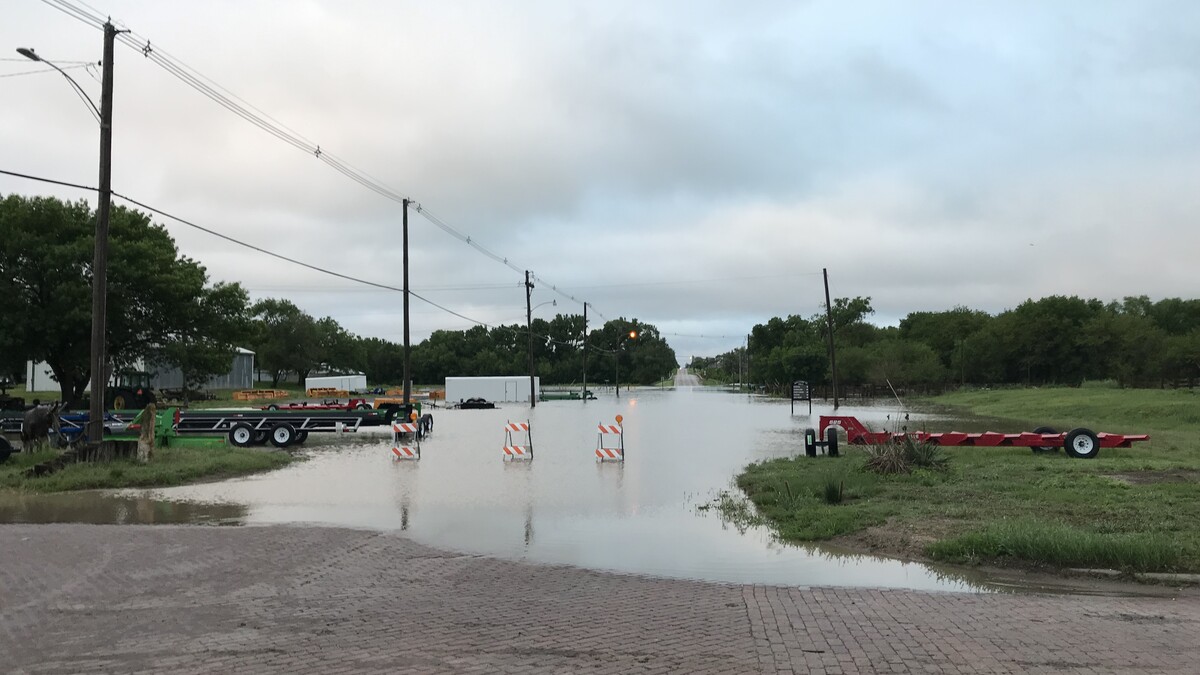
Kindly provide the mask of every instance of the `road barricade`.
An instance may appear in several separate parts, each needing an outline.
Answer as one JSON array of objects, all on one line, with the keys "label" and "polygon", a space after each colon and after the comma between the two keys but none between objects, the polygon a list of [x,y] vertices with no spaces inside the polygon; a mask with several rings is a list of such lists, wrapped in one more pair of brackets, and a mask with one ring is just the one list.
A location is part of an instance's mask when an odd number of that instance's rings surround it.
[{"label": "road barricade", "polygon": [[625,450],[623,440],[622,416],[618,415],[616,419],[616,425],[600,423],[598,425],[598,439],[595,454],[598,461],[612,461],[623,462],[625,458]]},{"label": "road barricade", "polygon": [[[533,460],[533,447],[529,422],[511,422],[506,422],[504,427],[505,435],[505,440],[503,449],[503,461],[524,460]],[[524,445],[518,445],[514,438],[514,433],[519,436],[524,433]]]},{"label": "road barricade", "polygon": [[[421,457],[419,424],[410,422],[392,422],[393,445],[392,450],[395,459],[404,460],[419,460]],[[411,439],[412,444],[406,446],[405,442]]]}]

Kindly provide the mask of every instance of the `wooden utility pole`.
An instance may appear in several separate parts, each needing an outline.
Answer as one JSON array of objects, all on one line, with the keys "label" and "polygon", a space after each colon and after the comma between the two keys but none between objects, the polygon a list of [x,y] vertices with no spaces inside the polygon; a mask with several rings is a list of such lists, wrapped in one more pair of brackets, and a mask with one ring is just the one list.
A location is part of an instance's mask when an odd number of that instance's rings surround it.
[{"label": "wooden utility pole", "polygon": [[833,406],[836,411],[839,406],[837,388],[837,377],[834,332],[834,325],[831,306],[829,289],[827,269],[823,268],[824,286],[827,312],[828,338],[831,367],[831,374],[833,401]]},{"label": "wooden utility pole", "polygon": [[408,208],[411,200],[404,198],[403,203],[402,263],[403,271],[403,345],[404,353],[403,376],[403,402],[405,418],[405,422],[410,421],[411,389],[410,336],[410,312],[408,234]]},{"label": "wooden utility pole", "polygon": [[109,21],[104,24],[100,136],[99,175],[99,189],[94,248],[92,291],[92,323],[90,368],[91,374],[91,394],[89,403],[88,442],[99,444],[103,442],[104,423],[108,375],[106,348],[106,287],[109,227],[111,207],[111,156],[113,104],[114,46],[117,30]]},{"label": "wooden utility pole", "polygon": [[583,382],[581,394],[583,401],[586,402],[587,398],[587,391],[586,387],[587,377],[587,359],[588,353],[587,332],[587,303],[585,302],[583,306],[583,368]]},{"label": "wooden utility pole", "polygon": [[532,311],[531,304],[531,293],[534,285],[531,279],[531,271],[525,270],[525,281],[527,305],[528,358],[529,362],[530,398],[530,404],[533,409],[536,405],[535,372],[535,366],[533,352],[533,336],[531,324]]}]

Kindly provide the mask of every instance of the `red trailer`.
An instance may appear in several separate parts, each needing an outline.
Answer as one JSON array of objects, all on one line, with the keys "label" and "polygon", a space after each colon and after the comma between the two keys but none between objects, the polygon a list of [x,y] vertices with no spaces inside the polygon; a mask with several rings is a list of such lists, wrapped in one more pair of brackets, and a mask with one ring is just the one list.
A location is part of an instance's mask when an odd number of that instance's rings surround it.
[{"label": "red trailer", "polygon": [[851,416],[820,416],[818,430],[807,429],[805,436],[805,452],[810,456],[815,456],[817,447],[826,447],[831,455],[837,455],[837,429],[845,434],[847,443],[879,445],[903,440],[906,436],[917,442],[946,446],[1007,447],[1029,447],[1035,452],[1054,452],[1061,446],[1070,457],[1089,459],[1096,457],[1101,448],[1130,448],[1133,442],[1150,440],[1148,434],[1135,435],[1104,433],[1097,433],[1085,428],[1076,428],[1063,434],[1047,427],[1040,427],[1031,432],[1009,434],[994,432],[971,433],[959,432],[928,432],[924,431],[902,432],[872,431],[856,418]]}]

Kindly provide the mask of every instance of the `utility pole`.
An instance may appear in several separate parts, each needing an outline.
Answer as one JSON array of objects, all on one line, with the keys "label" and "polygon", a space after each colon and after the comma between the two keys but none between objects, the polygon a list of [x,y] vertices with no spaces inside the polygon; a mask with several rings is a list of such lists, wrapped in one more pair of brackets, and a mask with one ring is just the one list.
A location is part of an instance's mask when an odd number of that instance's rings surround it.
[{"label": "utility pole", "polygon": [[533,336],[531,324],[531,293],[534,285],[531,279],[531,271],[525,270],[525,281],[527,305],[528,356],[529,362],[530,396],[530,405],[533,409],[536,405],[535,372],[535,368],[533,352]]},{"label": "utility pole", "polygon": [[586,387],[587,377],[587,350],[588,346],[587,339],[587,303],[585,302],[583,306],[583,384],[581,393],[582,399],[586,404],[587,396],[587,391]]},{"label": "utility pole", "polygon": [[102,445],[103,437],[108,375],[106,348],[106,287],[109,225],[111,208],[111,161],[114,59],[114,44],[117,31],[110,21],[104,24],[99,167],[99,190],[94,249],[92,290],[91,393],[89,404],[88,441]]},{"label": "utility pole", "polygon": [[402,265],[403,269],[403,340],[404,355],[403,374],[403,407],[407,422],[412,420],[406,418],[410,416],[411,395],[410,331],[409,311],[410,307],[409,278],[408,225],[408,208],[411,200],[404,198],[402,203],[403,207]]},{"label": "utility pole", "polygon": [[824,285],[827,313],[828,335],[829,349],[831,365],[831,373],[833,400],[833,406],[836,411],[839,407],[837,388],[837,378],[834,335],[834,324],[832,314],[829,289],[827,269],[823,268]]}]

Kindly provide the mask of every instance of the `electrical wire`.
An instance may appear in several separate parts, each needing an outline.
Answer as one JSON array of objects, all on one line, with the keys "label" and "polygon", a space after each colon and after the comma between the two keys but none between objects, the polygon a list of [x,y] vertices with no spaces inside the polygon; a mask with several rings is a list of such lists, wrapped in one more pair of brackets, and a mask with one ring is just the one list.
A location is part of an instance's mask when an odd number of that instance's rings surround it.
[{"label": "electrical wire", "polygon": [[[319,144],[304,137],[261,110],[255,107],[160,48],[152,45],[149,39],[127,28],[116,36],[118,41],[135,50],[202,94],[241,118],[295,148],[313,155],[335,170],[366,188],[386,198],[399,202],[408,201],[414,205],[417,211],[434,225],[488,257],[519,273],[525,270],[503,256],[480,244],[478,240],[454,228],[419,204],[333,154],[320,148]],[[80,0],[86,10],[67,0],[41,0],[45,3],[93,27],[102,29],[106,20],[97,9]],[[539,277],[538,281],[556,293],[579,304],[585,304],[582,300]],[[597,310],[597,315],[606,320],[605,316]]]},{"label": "electrical wire", "polygon": [[[14,73],[0,74],[0,78],[6,78],[19,76],[52,72],[59,70],[63,71],[80,68],[84,68],[90,65],[89,63],[80,63],[82,64],[70,65],[56,69],[52,67],[43,69],[24,71]],[[14,61],[17,59],[11,59]]]},{"label": "electrical wire", "polygon": [[[396,292],[405,292],[401,288],[348,275],[292,258],[213,230],[140,201],[116,191],[111,191],[113,196],[151,212],[237,245],[323,274],[379,289]],[[437,303],[410,289],[408,294],[440,310],[477,325],[491,329],[518,330],[501,325],[495,325],[475,319]],[[0,174],[51,184],[74,188],[94,192],[100,192],[96,187],[41,177],[23,173],[0,169]],[[566,345],[571,343],[555,340],[547,336],[534,334],[535,338]],[[521,333],[529,333],[526,329]]]}]

